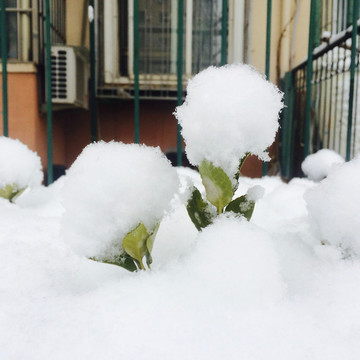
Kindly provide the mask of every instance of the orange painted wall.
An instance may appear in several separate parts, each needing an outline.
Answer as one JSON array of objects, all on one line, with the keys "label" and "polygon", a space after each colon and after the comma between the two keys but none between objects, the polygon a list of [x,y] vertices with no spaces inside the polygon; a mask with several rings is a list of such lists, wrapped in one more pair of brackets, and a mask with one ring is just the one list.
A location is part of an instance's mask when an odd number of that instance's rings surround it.
[{"label": "orange painted wall", "polygon": [[[13,73],[9,72],[7,80],[8,84],[8,125],[10,138],[18,139],[29,147],[31,150],[36,151],[41,158],[43,167],[47,168],[47,148],[46,125],[46,114],[40,112],[40,106],[38,88],[38,78],[36,73]],[[61,164],[65,162],[63,147],[64,142],[62,132],[63,134],[62,124],[58,122],[53,125],[53,149],[54,154],[53,158],[54,164]],[[1,116],[0,132],[3,133],[3,120]],[[2,96],[0,101],[2,109]]]},{"label": "orange painted wall", "polygon": [[[149,146],[160,146],[163,152],[172,151],[176,151],[177,133],[177,124],[176,120],[172,114],[177,103],[172,101],[142,101],[140,111],[140,142]],[[99,139],[106,141],[116,140],[126,143],[134,143],[134,106],[133,101],[124,101],[126,102],[106,103],[100,103],[98,107],[98,119]],[[67,112],[64,121],[65,151],[65,163],[67,167],[74,161],[81,151],[90,141],[90,125],[89,112],[82,110],[72,110]]]},{"label": "orange painted wall", "polygon": [[18,139],[24,143],[32,150],[37,152],[43,161],[43,166],[45,166],[44,159],[46,159],[46,142],[44,142],[46,135],[46,129],[45,124],[39,113],[39,107],[37,85],[37,78],[35,73],[8,73],[8,119],[9,137],[16,139]]},{"label": "orange painted wall", "polygon": [[[156,101],[144,100],[140,102],[140,142],[149,146],[159,146],[164,153],[176,151],[177,139],[177,121],[173,115],[176,105],[176,101]],[[112,102],[106,102],[100,103],[98,107],[98,117],[99,139],[106,141],[116,140],[126,143],[134,143],[134,101]],[[90,142],[90,116],[88,111],[82,110],[70,110],[64,117],[65,155],[65,163],[68,168],[84,148]],[[244,175],[254,177],[261,177],[262,173],[262,163],[255,157],[249,157],[244,166],[242,171]]]}]

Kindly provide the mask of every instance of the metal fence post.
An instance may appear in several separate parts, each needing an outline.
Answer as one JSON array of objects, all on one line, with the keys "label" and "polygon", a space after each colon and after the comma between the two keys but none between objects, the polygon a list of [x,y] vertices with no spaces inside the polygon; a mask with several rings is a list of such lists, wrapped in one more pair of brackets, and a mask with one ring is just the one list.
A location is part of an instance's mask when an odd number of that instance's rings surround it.
[{"label": "metal fence post", "polygon": [[288,179],[292,178],[293,170],[294,128],[293,113],[294,115],[294,92],[293,73],[294,72],[290,71],[285,74],[284,81],[285,102],[285,106],[283,110],[283,114],[282,118],[283,120],[281,128],[281,167],[283,176]]},{"label": "metal fence post", "polygon": [[351,54],[350,77],[349,107],[348,114],[347,134],[346,155],[346,160],[349,161],[351,156],[351,143],[353,112],[354,98],[355,76],[355,68],[357,48],[356,44],[357,40],[357,22],[359,11],[359,0],[353,0],[352,25],[352,31]]},{"label": "metal fence post", "polygon": [[91,142],[97,142],[97,115],[96,92],[96,66],[95,61],[96,63],[95,54],[95,17],[94,0],[89,0],[89,7],[91,7],[92,15],[91,13],[92,19],[89,13],[89,36],[90,58],[90,77],[89,81],[90,93],[90,130]]},{"label": "metal fence post", "polygon": [[140,125],[139,90],[139,7],[138,0],[134,0],[134,59],[134,65],[133,63],[134,69],[134,121],[135,131],[134,142],[139,144],[140,140],[140,130],[139,132]]},{"label": "metal fence post", "polygon": [[50,26],[50,5],[49,0],[46,0],[45,3],[45,61],[45,70],[46,76],[45,80],[46,92],[46,100],[47,122],[47,152],[48,170],[47,185],[51,184],[53,181],[53,144],[52,121],[52,100],[51,77],[51,49]]},{"label": "metal fence post", "polygon": [[6,0],[1,0],[1,40],[2,62],[2,105],[3,109],[2,113],[3,119],[3,135],[7,137],[8,135],[8,97],[7,74],[7,43],[6,20]]},{"label": "metal fence post", "polygon": [[[267,16],[266,37],[266,53],[265,70],[265,74],[267,79],[269,80],[270,78],[270,55],[271,35],[271,22],[272,6],[272,2],[273,1],[269,0],[267,2]],[[262,176],[266,176],[268,172],[268,166],[267,162],[263,162],[262,167]]]},{"label": "metal fence post", "polygon": [[[183,0],[178,0],[178,9],[177,44],[177,104],[180,105],[182,104],[182,97],[183,87],[182,83],[183,79],[182,80],[183,74]],[[179,123],[177,126],[177,166],[182,166],[182,144],[181,127]]]},{"label": "metal fence post", "polygon": [[309,34],[308,53],[306,73],[306,94],[305,117],[305,123],[304,146],[304,158],[308,157],[310,145],[310,133],[311,111],[311,107],[312,73],[313,51],[314,44],[315,24],[316,0],[311,0],[310,19]]},{"label": "metal fence post", "polygon": [[225,65],[227,62],[227,36],[228,16],[228,0],[223,0],[222,3],[222,18],[221,39],[221,65]]}]

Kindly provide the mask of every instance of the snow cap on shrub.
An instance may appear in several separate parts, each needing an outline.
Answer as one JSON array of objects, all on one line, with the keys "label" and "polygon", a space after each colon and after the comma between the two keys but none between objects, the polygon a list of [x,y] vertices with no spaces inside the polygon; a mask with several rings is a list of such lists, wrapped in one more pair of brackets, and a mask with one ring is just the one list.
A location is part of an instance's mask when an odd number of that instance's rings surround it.
[{"label": "snow cap on shrub", "polygon": [[162,217],[178,187],[178,177],[175,170],[159,149],[133,144],[129,145],[113,142],[108,143],[100,142],[86,147],[66,174],[63,191],[65,213],[63,218],[64,236],[78,253],[89,257],[108,258],[117,255],[119,249],[114,248],[114,244],[119,244],[126,234],[136,228],[141,221],[148,230],[152,230]]},{"label": "snow cap on shrub", "polygon": [[301,165],[302,170],[309,179],[317,182],[328,176],[333,169],[345,162],[344,158],[336,152],[332,150],[328,149],[322,149],[317,152],[306,157],[306,158]]},{"label": "snow cap on shrub", "polygon": [[304,196],[307,203],[310,218],[313,220],[315,229],[322,241],[336,246],[340,246],[345,251],[354,254],[360,255],[360,192],[358,189],[360,182],[360,155],[357,158],[341,166],[332,172],[317,186],[313,189],[307,191]]},{"label": "snow cap on shrub", "polygon": [[40,157],[34,152],[30,150],[27,146],[16,139],[0,136],[0,188],[1,188],[7,185],[15,185],[19,189],[24,189],[22,188],[37,186],[41,184],[43,177],[42,167]]},{"label": "snow cap on shrub", "polygon": [[266,80],[264,76],[248,65],[240,64],[234,64],[221,67],[211,67],[201,72],[189,81],[185,103],[176,109],[175,115],[182,127],[182,134],[186,143],[186,153],[192,165],[199,165],[205,159],[222,168],[230,178],[237,172],[240,160],[249,152],[264,160],[269,160],[266,149],[273,143],[278,126],[279,111],[283,108],[282,94],[277,87]]}]

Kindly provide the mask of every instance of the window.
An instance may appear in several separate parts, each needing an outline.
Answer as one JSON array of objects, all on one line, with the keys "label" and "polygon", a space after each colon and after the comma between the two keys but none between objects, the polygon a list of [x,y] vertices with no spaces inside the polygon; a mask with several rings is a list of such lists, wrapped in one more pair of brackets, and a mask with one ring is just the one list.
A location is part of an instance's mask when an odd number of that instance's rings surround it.
[{"label": "window", "polygon": [[[177,15],[178,0],[139,0],[139,41],[140,83],[143,88],[147,86],[176,86],[177,51]],[[221,56],[222,0],[184,0],[183,67],[184,79],[211,65],[220,65]],[[110,0],[103,3],[103,54],[104,84],[116,84],[132,86],[133,76],[133,50],[134,26],[133,1]],[[228,37],[230,61],[242,61],[242,48],[243,26],[238,25],[243,23],[244,1],[240,0],[231,0],[229,4],[229,18]]]},{"label": "window", "polygon": [[[31,0],[26,1],[8,0],[5,1],[6,7],[6,20],[7,42],[7,57],[10,59],[14,59],[24,61],[30,61],[32,58],[32,50],[30,45],[31,23]],[[2,57],[1,51],[0,53]]]},{"label": "window", "polygon": [[[6,21],[7,43],[7,56],[10,61],[31,62],[41,62],[43,57],[42,53],[44,41],[44,0],[6,0]],[[52,44],[63,44],[65,41],[65,0],[50,0],[51,36],[51,40]],[[0,50],[0,58],[1,56],[1,48]]]}]

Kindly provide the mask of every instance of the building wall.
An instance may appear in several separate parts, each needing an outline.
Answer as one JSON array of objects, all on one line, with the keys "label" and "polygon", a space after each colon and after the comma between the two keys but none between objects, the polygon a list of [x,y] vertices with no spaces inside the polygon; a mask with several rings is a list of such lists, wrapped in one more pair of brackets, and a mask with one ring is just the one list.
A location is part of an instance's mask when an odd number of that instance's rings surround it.
[{"label": "building wall", "polygon": [[[140,142],[150,146],[159,146],[164,153],[176,151],[177,135],[177,123],[175,118],[172,114],[176,106],[176,102],[172,101],[153,101],[145,100],[141,101],[140,120]],[[134,106],[133,101],[124,101],[108,103],[110,102],[99,103],[98,108],[98,128],[99,139],[106,141],[121,141],[125,143],[134,143]],[[69,167],[79,154],[84,147],[90,142],[90,115],[88,111],[77,109],[72,110],[67,110],[61,113],[56,114],[54,121],[63,120],[62,124],[64,131],[64,145],[65,160],[64,164]]]},{"label": "building wall", "polygon": [[[9,135],[22,141],[41,156],[43,167],[47,167],[46,128],[46,115],[40,111],[38,87],[45,86],[39,82],[35,65],[29,64],[9,64],[8,88],[9,98]],[[273,0],[272,16],[270,78],[275,84],[292,65],[296,65],[307,56],[307,43],[310,0]],[[69,167],[83,149],[90,141],[90,112],[82,109],[60,110],[53,113],[54,164]],[[150,146],[160,146],[163,152],[176,151],[177,122],[172,114],[176,106],[175,101],[148,101],[140,101],[140,142]],[[132,144],[134,136],[133,101],[103,102],[98,105],[99,138],[108,141],[114,140]],[[253,65],[261,72],[265,72],[266,18],[266,0],[250,0],[250,27],[248,34],[249,50],[247,56],[249,63]],[[75,46],[88,46],[87,2],[81,1],[66,1],[67,11],[66,29],[67,44]],[[251,176],[261,176],[261,162],[251,157],[244,166],[244,174]],[[276,158],[277,147],[273,146],[271,150],[272,157]],[[0,131],[2,131],[2,121],[0,122]]]},{"label": "building wall", "polygon": [[[272,7],[271,30],[271,39],[270,80],[277,84],[280,78],[293,67],[297,65],[307,57],[307,48],[309,29],[310,7],[310,0],[298,0],[294,1],[286,0],[272,0]],[[267,1],[261,0],[250,0],[251,5],[250,9],[251,27],[249,35],[250,39],[250,47],[249,62],[253,65],[260,71],[265,72],[266,46],[266,27]]]},{"label": "building wall", "polygon": [[[46,114],[41,112],[41,105],[39,99],[39,82],[36,67],[32,64],[10,64],[8,66],[8,75],[7,79],[8,85],[8,123],[9,137],[18,139],[29,147],[32,151],[36,151],[41,158],[43,167],[47,168],[47,153]],[[54,164],[63,164],[65,160],[64,153],[63,129],[62,129],[61,121],[57,123],[53,122],[53,128],[54,140],[53,144],[54,154]],[[1,117],[0,128],[0,133],[3,134],[3,122]],[[2,95],[0,98],[0,105],[2,109]]]}]

